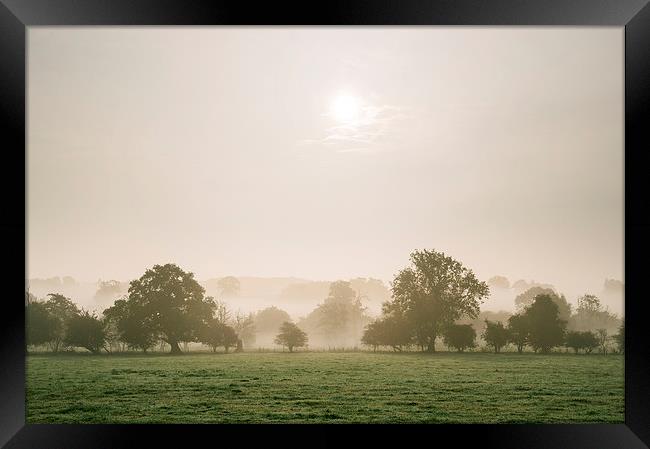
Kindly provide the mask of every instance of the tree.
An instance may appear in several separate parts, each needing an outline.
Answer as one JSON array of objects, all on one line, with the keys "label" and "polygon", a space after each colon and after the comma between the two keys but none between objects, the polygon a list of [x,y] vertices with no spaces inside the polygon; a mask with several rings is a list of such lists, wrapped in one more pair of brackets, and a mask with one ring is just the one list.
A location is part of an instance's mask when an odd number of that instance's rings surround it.
[{"label": "tree", "polygon": [[[343,281],[337,281],[328,284],[327,295],[322,303],[319,303],[315,309],[305,317],[301,318],[298,325],[310,334],[310,341],[316,346],[341,347],[357,346],[360,342],[366,326],[371,322],[371,318],[366,314],[366,308],[362,302],[367,297],[353,289],[351,282]],[[357,278],[356,282],[361,283]]]},{"label": "tree", "polygon": [[319,322],[319,326],[323,328],[327,334],[332,335],[342,332],[346,328],[348,319],[347,314],[347,305],[354,301],[356,293],[351,287],[349,282],[343,281],[337,281],[330,284],[329,294],[322,305],[317,308],[321,311],[321,316]]},{"label": "tree", "polygon": [[533,303],[535,298],[540,295],[547,295],[557,304],[559,312],[560,319],[568,321],[571,314],[571,306],[563,295],[556,293],[554,289],[549,286],[543,285],[535,285],[519,295],[515,299],[515,304],[518,310],[521,311]]},{"label": "tree", "polygon": [[598,347],[598,340],[597,336],[594,332],[588,331],[584,331],[582,334],[582,346],[587,354],[591,353],[594,349]]},{"label": "tree", "polygon": [[53,337],[50,341],[50,347],[53,352],[58,352],[65,343],[65,335],[66,337],[68,323],[72,317],[79,315],[80,312],[77,306],[73,303],[71,299],[59,294],[51,294],[46,295],[50,298],[45,302],[45,307],[50,315],[55,320]]},{"label": "tree", "polygon": [[360,295],[372,302],[379,304],[390,299],[390,292],[384,283],[384,282],[378,279],[370,278],[354,278],[350,280],[350,287],[356,291]]},{"label": "tree", "polygon": [[576,354],[583,348],[582,342],[582,333],[578,331],[570,331],[566,333],[565,340],[565,346],[568,348],[572,348]]},{"label": "tree", "polygon": [[217,287],[221,296],[226,297],[233,297],[238,295],[241,287],[240,282],[236,277],[231,276],[227,276],[218,280]]},{"label": "tree", "polygon": [[571,331],[566,333],[565,342],[566,346],[573,349],[575,353],[578,353],[581,348],[588,354],[592,352],[594,348],[598,347],[598,341],[597,336],[593,332],[587,331]]},{"label": "tree", "polygon": [[382,343],[381,332],[381,320],[376,320],[367,325],[362,336],[361,340],[362,344],[372,347],[375,353],[377,349]]},{"label": "tree", "polygon": [[511,284],[511,288],[516,291],[522,292],[530,288],[530,285],[525,281],[526,280],[520,279]]},{"label": "tree", "polygon": [[229,348],[234,347],[238,344],[239,339],[235,330],[232,326],[225,325],[223,331],[223,339],[222,344],[226,353],[229,353]]},{"label": "tree", "polygon": [[105,322],[108,329],[115,329],[117,334],[116,339],[124,343],[130,348],[143,350],[146,353],[148,349],[154,346],[158,340],[158,335],[154,321],[148,315],[148,310],[125,298],[115,301],[114,305],[107,309],[103,313]]},{"label": "tree", "polygon": [[573,330],[591,330],[599,328],[603,328],[612,331],[620,325],[620,320],[614,315],[607,310],[603,310],[600,299],[596,295],[586,294],[578,298],[578,306],[575,313],[569,321],[569,327]]},{"label": "tree", "polygon": [[210,320],[203,328],[200,335],[200,342],[211,347],[212,352],[216,352],[217,348],[221,346],[224,339],[224,330],[226,325],[217,319],[216,318]]},{"label": "tree", "polygon": [[27,345],[40,345],[48,343],[54,339],[57,332],[57,321],[49,312],[45,304],[30,298],[26,308],[26,339]]},{"label": "tree", "polygon": [[582,347],[587,354],[591,353],[595,349],[599,346],[599,343],[597,334],[591,331],[581,331],[582,339]]},{"label": "tree", "polygon": [[[221,301],[214,301],[214,306],[213,317],[221,323],[225,324],[230,321],[231,316],[229,311],[225,303]],[[209,296],[207,299],[212,300]]]},{"label": "tree", "polygon": [[506,277],[502,276],[494,276],[487,281],[487,285],[491,288],[504,289],[509,289],[510,287],[510,283],[508,279]]},{"label": "tree", "polygon": [[536,297],[531,305],[526,308],[524,314],[529,325],[529,341],[535,352],[540,351],[543,353],[549,352],[553,347],[561,345],[563,342],[566,322],[560,319],[558,307],[549,294],[541,294]]},{"label": "tree", "polygon": [[199,337],[200,342],[211,347],[212,351],[215,352],[217,348],[223,346],[226,353],[228,353],[230,348],[237,345],[238,339],[237,335],[234,329],[215,317],[210,320],[204,325]]},{"label": "tree", "polygon": [[578,304],[577,311],[581,313],[581,311],[590,313],[599,312],[601,309],[601,304],[599,299],[596,295],[586,294],[577,299]]},{"label": "tree", "polygon": [[245,347],[252,347],[255,343],[255,336],[256,330],[254,317],[252,313],[245,315],[237,313],[234,320],[233,327],[242,343],[242,349]]},{"label": "tree", "polygon": [[254,326],[259,334],[276,334],[281,326],[286,321],[291,321],[289,314],[285,311],[273,306],[272,306],[258,312],[254,317]]},{"label": "tree", "polygon": [[524,309],[528,306],[531,305],[535,297],[541,294],[555,295],[555,290],[550,286],[545,286],[532,284],[532,285],[526,287],[524,291],[516,296],[514,301],[516,307],[518,311],[522,311]]},{"label": "tree", "polygon": [[472,326],[468,324],[464,325],[458,324],[453,324],[448,326],[444,335],[444,342],[449,347],[457,349],[458,352],[462,352],[466,349],[475,347],[476,332]]},{"label": "tree", "polygon": [[105,348],[107,352],[112,353],[115,347],[118,351],[122,351],[125,343],[120,340],[120,332],[115,321],[105,319],[106,318],[104,314],[103,318],[105,337],[106,344]]},{"label": "tree", "polygon": [[97,284],[97,290],[94,297],[95,301],[104,301],[111,300],[115,298],[124,293],[125,289],[124,285],[118,281],[114,280],[105,281],[99,280]]},{"label": "tree", "polygon": [[29,292],[29,290],[26,290],[25,295],[25,305],[26,307],[30,305],[33,302],[37,302],[37,300],[36,296]]},{"label": "tree", "polygon": [[140,319],[143,325],[155,335],[170,345],[172,355],[181,353],[179,342],[197,341],[199,333],[204,325],[211,319],[216,306],[212,298],[204,298],[204,288],[194,278],[193,273],[186,272],[173,263],[163,265],[155,265],[152,269],[148,269],[142,277],[131,282],[128,292],[129,314]]},{"label": "tree", "polygon": [[434,352],[436,339],[445,328],[464,316],[475,318],[479,312],[479,305],[489,294],[489,289],[486,283],[479,281],[471,270],[467,269],[459,262],[441,252],[433,250],[413,251],[410,258],[411,266],[402,270],[396,275],[392,284],[393,301],[384,304],[384,313],[395,312],[407,319],[413,331],[417,343],[428,351]]},{"label": "tree", "polygon": [[624,321],[623,321],[620,326],[617,334],[613,336],[617,344],[618,348],[618,350],[622,353],[624,353],[625,347],[625,325]]},{"label": "tree", "polygon": [[389,346],[395,351],[401,351],[406,347],[412,344],[412,333],[409,324],[403,317],[393,313],[382,317],[367,325],[361,339],[361,343],[371,346],[376,350],[378,346]]},{"label": "tree", "polygon": [[321,332],[325,337],[327,341],[335,345],[344,345],[351,342],[355,344],[360,341],[364,327],[369,320],[365,313],[365,308],[361,302],[361,298],[351,286],[350,282],[344,281],[337,281],[330,284],[329,295],[312,313],[317,317],[317,325]]},{"label": "tree", "polygon": [[517,347],[518,353],[522,353],[525,346],[528,342],[529,338],[529,325],[525,316],[521,314],[516,314],[508,318],[508,327],[507,327],[509,338],[509,342],[513,343]]},{"label": "tree", "polygon": [[509,341],[510,337],[508,330],[503,324],[502,322],[496,322],[485,320],[486,326],[482,336],[488,345],[494,347],[495,353],[499,353],[502,347],[506,345]]},{"label": "tree", "polygon": [[602,329],[597,329],[596,334],[598,342],[598,344],[600,347],[603,354],[606,355],[607,353],[607,349],[608,333],[606,329],[600,328]]},{"label": "tree", "polygon": [[275,343],[287,347],[289,352],[293,352],[293,347],[302,347],[306,345],[308,340],[306,332],[304,332],[294,324],[288,321],[283,323],[280,329],[280,333],[276,336]]},{"label": "tree", "polygon": [[97,355],[105,345],[105,336],[104,325],[100,319],[86,311],[82,311],[81,313],[72,317],[68,323],[68,330],[65,338],[65,342],[68,346],[77,347],[82,347]]}]

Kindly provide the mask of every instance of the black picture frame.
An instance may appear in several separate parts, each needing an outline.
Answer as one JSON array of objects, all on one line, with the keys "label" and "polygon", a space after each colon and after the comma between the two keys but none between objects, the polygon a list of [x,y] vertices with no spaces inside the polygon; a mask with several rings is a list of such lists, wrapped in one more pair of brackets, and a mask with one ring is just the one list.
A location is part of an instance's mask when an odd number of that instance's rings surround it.
[{"label": "black picture frame", "polygon": [[[264,2],[188,0],[0,0],[0,108],[3,145],[1,234],[4,240],[6,275],[13,287],[4,296],[0,345],[0,444],[8,448],[101,448],[200,445],[200,439],[224,445],[224,438],[236,439],[242,446],[255,442],[269,446],[293,444],[309,447],[339,445],[353,434],[367,446],[376,444],[391,445],[422,439],[429,445],[452,441],[455,447],[482,445],[503,448],[642,448],[650,445],[650,349],[644,325],[648,308],[643,293],[647,264],[645,260],[650,248],[650,222],[647,211],[650,202],[646,196],[650,180],[648,127],[643,120],[650,108],[650,7],[647,0],[462,0],[340,0],[293,2]],[[546,26],[612,26],[625,28],[625,283],[626,289],[625,424],[545,425],[347,425],[253,426],[219,425],[38,425],[25,423],[25,346],[24,305],[20,300],[25,288],[18,280],[27,274],[17,261],[25,261],[26,187],[25,143],[26,29],[38,25],[425,25]]]}]

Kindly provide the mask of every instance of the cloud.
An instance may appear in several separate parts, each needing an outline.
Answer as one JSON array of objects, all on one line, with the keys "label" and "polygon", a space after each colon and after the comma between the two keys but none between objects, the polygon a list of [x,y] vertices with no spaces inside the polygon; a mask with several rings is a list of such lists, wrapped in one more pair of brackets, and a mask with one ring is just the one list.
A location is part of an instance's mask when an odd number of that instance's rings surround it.
[{"label": "cloud", "polygon": [[[396,133],[394,126],[396,122],[408,118],[404,108],[388,105],[362,105],[357,118],[349,122],[336,125],[326,129],[323,137],[314,139],[304,139],[298,143],[302,146],[317,146],[330,148],[340,153],[357,152],[371,152],[380,150],[390,137],[394,137]],[[330,113],[323,113],[324,117],[334,120]]]}]

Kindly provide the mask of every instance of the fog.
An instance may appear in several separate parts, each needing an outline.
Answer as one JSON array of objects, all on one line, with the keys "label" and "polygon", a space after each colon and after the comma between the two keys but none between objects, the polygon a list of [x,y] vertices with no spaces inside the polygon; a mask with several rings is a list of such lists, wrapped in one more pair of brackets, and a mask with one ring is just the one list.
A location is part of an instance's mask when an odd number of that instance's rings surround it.
[{"label": "fog", "polygon": [[[299,320],[325,298],[330,281],[374,277],[387,287],[414,249],[433,248],[455,257],[486,281],[494,276],[552,285],[572,302],[583,293],[599,294],[614,311],[622,310],[621,294],[605,289],[605,279],[623,280],[623,36],[622,28],[327,27],[153,28],[28,28],[27,271],[31,292],[41,297],[57,285],[35,280],[68,276],[74,279],[56,287],[86,307],[102,306],[109,299],[96,297],[98,278],[127,284],[153,265],[172,262],[191,272],[214,295],[213,280],[230,275],[240,278],[242,289],[238,297],[225,299],[231,309],[247,312],[275,305]],[[515,288],[493,288],[485,310],[514,310]],[[364,302],[371,313],[379,313],[382,295],[376,292]]]},{"label": "fog", "polygon": [[[314,281],[296,278],[275,278],[243,277],[239,279],[241,287],[236,295],[223,295],[218,286],[218,278],[198,281],[206,289],[206,295],[214,297],[225,304],[231,312],[244,314],[255,313],[270,307],[276,307],[288,313],[292,320],[297,321],[308,316],[313,310],[327,298],[331,282],[325,281]],[[555,285],[522,280],[511,282],[507,280],[507,286],[495,281],[496,276],[489,279],[490,295],[481,306],[481,310],[497,312],[502,311],[512,313],[516,311],[515,300],[516,296],[535,286],[547,287],[566,295],[567,301],[575,307],[579,296],[586,293],[597,295],[606,309],[619,316],[623,316],[624,306],[623,285],[620,280],[610,279],[585,289],[578,295],[568,295]],[[56,277],[47,279],[28,279],[29,292],[37,298],[43,299],[50,293],[60,293],[71,298],[82,307],[100,314],[116,300],[128,294],[129,281],[116,281],[80,282],[70,277]],[[377,279],[349,278],[344,280],[351,282],[351,286],[357,293],[368,316],[375,317],[380,316],[382,303],[390,299],[390,284]]]}]

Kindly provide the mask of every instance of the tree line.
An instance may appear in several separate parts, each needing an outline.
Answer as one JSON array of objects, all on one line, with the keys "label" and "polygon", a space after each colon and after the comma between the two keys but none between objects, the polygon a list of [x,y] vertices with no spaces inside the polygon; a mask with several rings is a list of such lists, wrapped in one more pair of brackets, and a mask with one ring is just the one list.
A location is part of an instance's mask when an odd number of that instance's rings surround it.
[{"label": "tree line", "polygon": [[[435,352],[437,338],[441,338],[448,347],[461,352],[476,346],[476,331],[472,325],[457,323],[464,318],[476,319],[480,310],[480,302],[490,294],[487,284],[478,280],[472,271],[466,268],[459,262],[441,252],[424,250],[411,253],[411,266],[400,271],[396,276],[392,285],[392,300],[383,304],[383,316],[367,326],[362,338],[363,343],[374,348],[387,347],[400,351],[415,346],[424,351]],[[567,323],[572,317],[579,326],[597,319],[608,319],[610,315],[601,309],[598,298],[587,294],[578,300],[578,312],[573,318],[570,306],[562,295],[558,295],[550,289],[535,287],[515,299],[520,312],[508,318],[507,323],[486,320],[482,339],[498,354],[505,345],[513,344],[520,354],[528,345],[535,352],[548,353],[554,348],[563,345],[577,352],[581,350],[590,354],[596,347],[606,354],[609,337],[606,329],[578,331],[567,331]],[[620,351],[624,352],[624,324],[620,325],[618,334],[613,336]]]},{"label": "tree line", "polygon": [[[383,303],[382,316],[374,321],[366,314],[361,295],[346,280],[330,283],[328,296],[311,313],[294,324],[287,313],[272,306],[255,314],[232,316],[223,303],[205,295],[205,291],[192,274],[173,264],[157,265],[129,284],[128,295],[116,301],[99,316],[78,308],[68,297],[53,293],[41,302],[27,295],[27,343],[34,346],[47,345],[53,353],[69,347],[82,347],[93,353],[132,350],[148,351],[160,345],[169,347],[171,353],[177,354],[190,343],[202,343],[216,352],[218,348],[240,350],[253,347],[257,337],[267,335],[291,352],[313,339],[319,345],[345,346],[347,342],[359,342],[374,349],[389,348],[398,351],[414,349],[435,353],[437,341],[442,341],[449,348],[462,352],[476,347],[477,330],[466,320],[476,320],[480,312],[480,304],[489,294],[489,287],[458,261],[434,249],[412,252],[410,266],[398,272],[391,284],[391,299]],[[561,345],[578,352],[607,351],[607,342],[614,338],[620,351],[624,350],[624,324],[620,326],[618,334],[610,338],[605,328],[591,329],[598,323],[610,323],[612,316],[602,309],[596,296],[586,295],[579,299],[577,312],[573,314],[565,298],[550,289],[535,287],[516,298],[519,313],[500,321],[486,319],[481,337],[497,353],[511,343],[520,353],[529,346],[533,351],[545,353]],[[225,279],[222,291],[237,291],[236,278]],[[572,330],[566,330],[570,320]]]},{"label": "tree line", "polygon": [[[128,348],[146,352],[161,342],[169,345],[171,354],[181,354],[180,343],[197,342],[210,347],[214,353],[221,346],[227,353],[232,347],[242,351],[244,341],[253,338],[254,333],[252,316],[237,315],[233,320],[224,305],[205,294],[205,290],[194,278],[192,273],[186,272],[174,264],[156,265],[138,279],[131,282],[128,291],[128,297],[116,301],[99,316],[78,308],[71,299],[59,294],[49,294],[46,301],[33,300],[27,294],[26,315],[26,333],[28,345],[47,345],[53,353],[59,352],[63,348],[80,347],[97,354],[102,351],[111,352]],[[275,339],[276,343],[287,347],[289,351],[307,344],[307,336],[293,323],[285,321]]]}]

